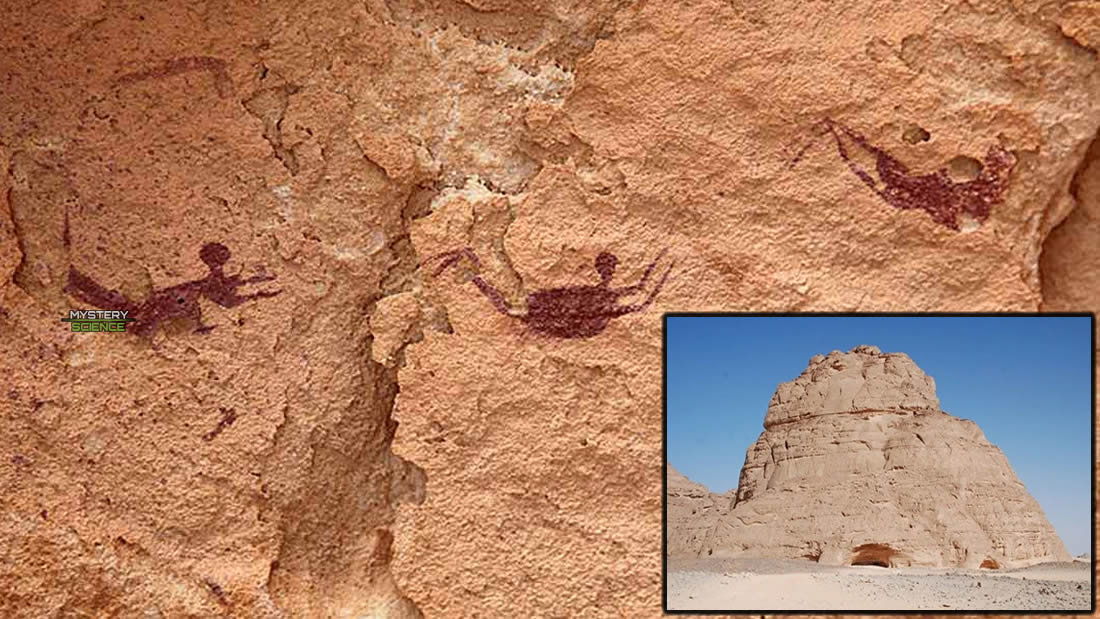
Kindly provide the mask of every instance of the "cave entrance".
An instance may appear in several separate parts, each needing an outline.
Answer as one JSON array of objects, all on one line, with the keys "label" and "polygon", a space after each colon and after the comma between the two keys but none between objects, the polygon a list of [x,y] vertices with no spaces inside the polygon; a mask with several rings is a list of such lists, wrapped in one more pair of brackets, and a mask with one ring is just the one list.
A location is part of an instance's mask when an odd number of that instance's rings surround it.
[{"label": "cave entrance", "polygon": [[894,566],[894,557],[899,553],[888,545],[879,543],[868,543],[855,547],[852,551],[852,556],[850,564],[854,566],[865,565],[875,566],[887,568]]}]

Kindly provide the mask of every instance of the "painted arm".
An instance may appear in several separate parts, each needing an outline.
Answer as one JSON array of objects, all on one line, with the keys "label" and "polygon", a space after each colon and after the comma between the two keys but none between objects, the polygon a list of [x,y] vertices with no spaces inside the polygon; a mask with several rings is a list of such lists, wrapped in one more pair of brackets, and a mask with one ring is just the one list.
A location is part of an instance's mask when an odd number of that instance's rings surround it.
[{"label": "painted arm", "polygon": [[653,301],[663,287],[673,268],[675,263],[672,263],[664,273],[654,288],[642,303],[625,305],[617,307],[611,310],[611,314],[616,317],[646,309]]},{"label": "painted arm", "polygon": [[237,306],[249,300],[272,297],[280,294],[282,290],[270,291],[264,291],[243,295],[238,294],[236,290],[239,286],[252,283],[275,280],[275,276],[267,275],[259,275],[242,280],[238,275],[230,278],[212,277],[205,282],[202,289],[206,297],[215,303],[223,307],[229,308]]},{"label": "painted arm", "polygon": [[[257,275],[245,279],[240,281],[241,285],[249,284],[275,280],[278,277],[274,275]],[[233,279],[239,279],[239,276],[238,276]]]},{"label": "painted arm", "polygon": [[637,284],[615,289],[619,294],[624,296],[636,293],[636,292],[645,288],[657,264],[660,260],[667,252],[667,248],[662,250],[657,256],[647,267],[643,273],[642,277]]}]

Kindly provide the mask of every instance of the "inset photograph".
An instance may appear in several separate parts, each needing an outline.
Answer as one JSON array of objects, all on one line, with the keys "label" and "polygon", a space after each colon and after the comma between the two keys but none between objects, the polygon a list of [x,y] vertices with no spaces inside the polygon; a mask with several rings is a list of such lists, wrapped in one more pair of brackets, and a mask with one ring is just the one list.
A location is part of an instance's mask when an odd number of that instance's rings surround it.
[{"label": "inset photograph", "polygon": [[665,314],[665,369],[664,608],[669,613],[882,611],[1088,613],[1094,611],[1094,317],[1090,314],[846,314]]}]

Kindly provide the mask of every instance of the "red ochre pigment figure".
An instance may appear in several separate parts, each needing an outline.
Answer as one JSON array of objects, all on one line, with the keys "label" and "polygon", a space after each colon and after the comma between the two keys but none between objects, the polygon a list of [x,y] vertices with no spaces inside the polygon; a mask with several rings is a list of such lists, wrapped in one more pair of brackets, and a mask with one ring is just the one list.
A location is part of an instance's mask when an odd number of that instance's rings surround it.
[{"label": "red ochre pigment figure", "polygon": [[153,68],[126,74],[119,77],[116,82],[121,85],[133,84],[145,81],[166,78],[185,73],[199,71],[208,71],[213,78],[215,87],[220,97],[224,98],[232,94],[233,83],[227,69],[227,63],[219,58],[204,56],[195,56],[170,59]]},{"label": "red ochre pigment figure", "polygon": [[219,407],[219,411],[222,417],[214,428],[203,435],[202,440],[207,441],[211,441],[229,426],[233,424],[237,417],[235,410],[231,408]]},{"label": "red ochre pigment figure", "polygon": [[230,249],[219,243],[206,243],[199,252],[201,260],[210,268],[210,273],[204,278],[155,291],[139,305],[115,290],[108,290],[71,265],[65,292],[100,309],[125,310],[137,321],[129,324],[137,335],[151,335],[161,321],[178,318],[192,318],[198,325],[195,333],[207,333],[216,327],[203,324],[199,298],[204,297],[223,307],[231,308],[250,300],[275,296],[282,290],[270,292],[263,291],[245,295],[237,294],[236,289],[243,285],[274,280],[274,275],[258,275],[243,280],[239,275],[225,276],[222,266],[230,259]]},{"label": "red ochre pigment figure", "polygon": [[[532,292],[526,298],[526,310],[513,308],[497,289],[478,274],[471,279],[500,313],[519,319],[535,332],[563,339],[592,337],[603,331],[612,319],[627,314],[644,310],[651,304],[669,276],[673,265],[669,266],[643,302],[634,304],[619,305],[619,299],[643,291],[647,285],[659,260],[665,253],[664,249],[646,268],[640,281],[635,285],[618,288],[609,287],[619,260],[612,253],[600,252],[595,261],[595,267],[600,276],[600,284],[556,288]],[[478,257],[469,247],[443,253],[430,259],[442,261],[432,276],[439,276],[444,270],[460,261],[464,257],[469,259],[478,270],[481,266]]]},{"label": "red ochre pigment figure", "polygon": [[[981,169],[975,179],[955,182],[944,167],[931,174],[912,175],[906,166],[885,151],[871,144],[861,135],[840,123],[830,119],[825,119],[815,126],[820,136],[830,132],[835,140],[839,154],[851,171],[886,202],[899,209],[919,209],[928,212],[933,220],[954,230],[960,230],[959,219],[963,214],[980,223],[989,217],[992,206],[1002,201],[1002,196],[1007,186],[1008,173],[1016,163],[1016,157],[999,145],[990,146]],[[860,167],[850,156],[849,145],[859,148],[873,156],[876,162],[874,174]],[[791,162],[792,166],[798,163],[813,142],[811,140]]]}]

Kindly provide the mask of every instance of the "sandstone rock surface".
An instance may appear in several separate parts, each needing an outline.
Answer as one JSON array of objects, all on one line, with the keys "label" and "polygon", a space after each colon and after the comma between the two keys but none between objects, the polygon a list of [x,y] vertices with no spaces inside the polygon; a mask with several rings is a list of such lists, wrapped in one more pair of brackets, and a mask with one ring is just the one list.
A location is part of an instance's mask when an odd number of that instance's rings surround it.
[{"label": "sandstone rock surface", "polygon": [[669,555],[696,554],[710,529],[714,527],[720,517],[727,513],[734,497],[731,493],[719,494],[711,492],[704,485],[694,482],[669,465],[667,469],[667,484],[666,488],[667,502],[666,522],[667,530],[667,544],[666,551]]},{"label": "sandstone rock surface", "polygon": [[974,422],[939,411],[933,381],[906,355],[862,345],[850,351],[815,356],[800,377],[779,386],[767,412],[764,431],[747,452],[733,506],[710,531],[697,554],[805,559],[831,564],[989,568],[1018,567],[1046,561],[1067,561],[1071,558],[1039,506],[1016,477],[1004,454],[988,441]]},{"label": "sandstone rock surface", "polygon": [[860,346],[847,353],[834,351],[827,356],[818,355],[811,359],[809,368],[793,381],[779,385],[769,405],[764,422],[766,429],[780,424],[804,420],[810,417],[868,410],[895,411],[939,410],[933,379],[922,372],[908,356],[903,354],[881,354],[876,346]]}]

